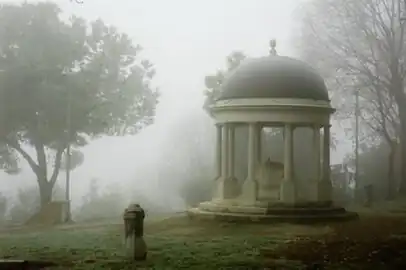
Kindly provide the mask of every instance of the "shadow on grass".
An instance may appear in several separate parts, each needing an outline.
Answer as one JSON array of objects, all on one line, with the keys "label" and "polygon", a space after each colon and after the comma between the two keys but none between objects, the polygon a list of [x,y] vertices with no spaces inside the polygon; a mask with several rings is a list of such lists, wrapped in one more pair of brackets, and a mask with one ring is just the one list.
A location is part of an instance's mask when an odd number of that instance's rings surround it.
[{"label": "shadow on grass", "polygon": [[336,224],[332,226],[332,232],[326,235],[309,237],[298,237],[270,252],[263,250],[262,255],[267,258],[285,258],[289,260],[300,261],[310,269],[405,269],[406,265],[406,216],[366,216],[357,221],[340,224]]},{"label": "shadow on grass", "polygon": [[145,263],[139,264],[137,268],[125,258],[123,247],[122,225],[111,225],[97,228],[52,230],[47,231],[5,235],[0,236],[0,257],[19,259],[31,259],[53,261],[63,266],[54,269],[115,269],[119,270],[132,269],[277,269],[376,269],[385,264],[381,269],[398,269],[406,265],[400,258],[397,262],[394,257],[405,257],[406,241],[406,218],[391,216],[367,216],[355,221],[336,224],[302,225],[280,224],[248,224],[201,222],[194,221],[184,217],[176,217],[146,224],[146,239],[148,246],[148,259]]}]

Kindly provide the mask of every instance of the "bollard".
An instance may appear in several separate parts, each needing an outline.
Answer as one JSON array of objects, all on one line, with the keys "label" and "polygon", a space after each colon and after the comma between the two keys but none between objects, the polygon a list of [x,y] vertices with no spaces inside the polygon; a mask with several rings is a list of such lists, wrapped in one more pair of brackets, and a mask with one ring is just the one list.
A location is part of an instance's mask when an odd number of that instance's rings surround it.
[{"label": "bollard", "polygon": [[147,247],[143,235],[145,213],[139,204],[130,204],[125,210],[123,218],[124,220],[125,240],[125,244],[127,255],[131,260],[136,261],[141,261],[146,260],[147,252]]}]

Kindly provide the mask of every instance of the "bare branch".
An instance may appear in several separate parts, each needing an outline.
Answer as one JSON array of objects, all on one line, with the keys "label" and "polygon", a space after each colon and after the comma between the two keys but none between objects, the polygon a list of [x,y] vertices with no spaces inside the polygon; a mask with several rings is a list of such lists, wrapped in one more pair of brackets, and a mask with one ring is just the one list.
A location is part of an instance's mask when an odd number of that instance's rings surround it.
[{"label": "bare branch", "polygon": [[[312,13],[307,15],[304,20],[306,32],[310,38],[307,42],[308,50],[314,50],[316,56],[313,60],[317,60],[324,65],[329,65],[334,70],[341,70],[348,78],[341,79],[334,78],[335,74],[331,74],[342,95],[352,97],[352,92],[346,93],[344,88],[357,88],[361,95],[365,100],[362,110],[366,113],[363,117],[367,125],[373,131],[378,133],[387,140],[392,140],[398,136],[399,124],[398,100],[395,100],[394,95],[400,89],[404,89],[399,85],[403,84],[404,65],[401,61],[404,44],[399,42],[403,36],[402,30],[399,35],[399,20],[395,20],[400,11],[392,1],[384,0],[361,0],[357,1],[347,0],[314,0]],[[342,88],[343,82],[348,85]]]},{"label": "bare branch", "polygon": [[28,163],[34,172],[34,173],[38,175],[40,173],[40,169],[39,166],[33,159],[21,146],[17,141],[9,140],[6,139],[5,141],[8,145],[16,150]]},{"label": "bare branch", "polygon": [[60,171],[61,167],[62,164],[61,164],[63,152],[65,148],[65,146],[61,144],[58,148],[56,152],[55,161],[54,165],[53,172],[49,181],[52,186],[54,185],[56,181]]}]

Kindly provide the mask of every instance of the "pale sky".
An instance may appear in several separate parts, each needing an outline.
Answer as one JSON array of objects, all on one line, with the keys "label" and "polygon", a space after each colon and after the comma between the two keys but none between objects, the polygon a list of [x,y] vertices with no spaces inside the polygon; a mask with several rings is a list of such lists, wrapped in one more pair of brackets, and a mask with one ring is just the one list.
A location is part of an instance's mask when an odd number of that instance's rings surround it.
[{"label": "pale sky", "polygon": [[134,40],[145,48],[144,54],[156,65],[157,73],[156,82],[162,91],[163,97],[160,109],[166,111],[164,118],[168,118],[167,112],[176,113],[179,107],[184,107],[186,102],[200,103],[203,86],[204,76],[224,66],[225,58],[232,50],[241,50],[252,56],[268,55],[268,43],[271,38],[276,38],[278,42],[278,51],[282,54],[292,54],[289,38],[292,19],[291,14],[299,0],[204,0],[85,0],[83,5],[72,3],[68,0],[55,0],[67,11],[92,19],[100,17],[106,22],[114,25],[131,36]]},{"label": "pale sky", "polygon": [[[78,4],[69,0],[55,0],[67,14],[73,13],[91,20],[99,18],[125,32],[144,48],[144,55],[155,64],[157,75],[155,82],[162,94],[155,124],[134,138],[114,139],[105,139],[86,148],[86,162],[74,173],[73,177],[81,178],[80,183],[72,183],[76,188],[82,190],[86,187],[91,177],[105,178],[117,178],[116,181],[132,181],[134,174],[141,174],[141,168],[143,177],[151,177],[151,173],[159,169],[158,161],[162,144],[173,134],[175,127],[186,118],[197,126],[207,120],[201,108],[203,99],[202,94],[204,87],[204,76],[224,67],[226,56],[234,50],[240,50],[251,56],[268,55],[269,39],[277,38],[277,50],[280,55],[295,56],[291,38],[294,19],[293,10],[300,0],[141,0],[84,0],[84,4]],[[28,170],[22,174],[14,177],[9,187],[21,186],[27,181],[34,184],[33,175]],[[151,189],[152,182],[143,184]],[[140,153],[152,153],[149,158]],[[8,178],[4,174],[0,174],[1,178]],[[16,0],[3,2],[20,2]],[[121,159],[121,163],[116,160]]]}]

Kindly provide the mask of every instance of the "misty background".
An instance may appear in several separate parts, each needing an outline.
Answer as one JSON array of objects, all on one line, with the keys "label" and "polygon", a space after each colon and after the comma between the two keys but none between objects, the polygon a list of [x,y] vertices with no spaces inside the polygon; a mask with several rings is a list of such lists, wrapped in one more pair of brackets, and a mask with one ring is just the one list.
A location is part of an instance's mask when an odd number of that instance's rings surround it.
[{"label": "misty background", "polygon": [[[225,67],[225,57],[233,51],[242,51],[251,57],[268,55],[269,50],[268,46],[270,39],[276,38],[278,54],[296,57],[301,57],[294,39],[298,26],[296,21],[297,9],[303,1],[295,0],[229,0],[217,1],[213,0],[201,1],[175,0],[171,1],[153,0],[144,1],[126,0],[84,0],[83,5],[67,0],[54,0],[62,8],[64,16],[68,17],[74,14],[89,20],[101,18],[105,23],[114,25],[121,32],[127,33],[133,41],[143,47],[142,55],[153,63],[157,72],[152,84],[160,90],[160,96],[154,123],[133,136],[115,137],[103,137],[91,142],[81,150],[84,154],[84,163],[71,172],[71,180],[72,209],[78,208],[84,201],[96,182],[99,192],[108,192],[114,189],[121,195],[114,198],[122,200],[124,205],[142,195],[160,206],[173,211],[183,210],[186,206],[180,195],[182,186],[205,169],[197,170],[196,162],[203,168],[212,168],[214,164],[214,146],[215,134],[213,121],[203,108],[205,83],[205,76]],[[35,176],[24,159],[21,159],[22,172],[16,175],[8,175],[0,170],[0,191],[10,197],[16,196],[19,189],[30,187],[37,188]],[[332,151],[332,164],[341,163],[345,155],[352,151],[352,137],[344,132],[342,123],[333,122],[333,132],[338,144]],[[65,182],[65,175],[61,172],[56,185],[63,189]],[[0,1],[0,3],[10,3],[15,4],[19,1]],[[25,1],[32,4],[37,1]],[[201,176],[210,178],[210,174]]]}]

